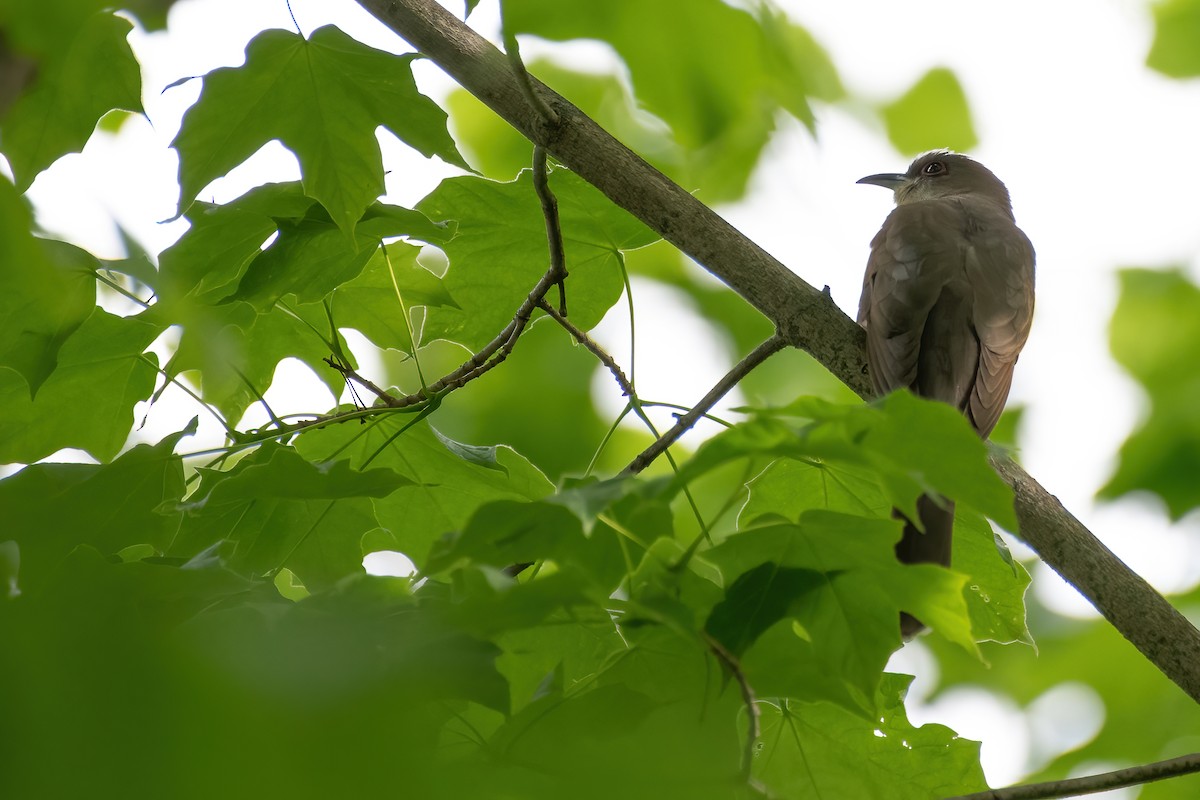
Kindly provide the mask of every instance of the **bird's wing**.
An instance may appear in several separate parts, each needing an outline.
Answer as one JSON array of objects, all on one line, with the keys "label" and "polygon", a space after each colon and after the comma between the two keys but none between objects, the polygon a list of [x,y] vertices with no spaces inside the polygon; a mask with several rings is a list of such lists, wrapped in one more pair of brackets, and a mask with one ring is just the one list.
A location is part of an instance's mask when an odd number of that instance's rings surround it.
[{"label": "bird's wing", "polygon": [[1030,332],[1034,305],[1034,250],[1027,237],[1008,218],[1000,219],[991,219],[983,232],[972,239],[973,246],[968,250],[965,265],[975,292],[973,322],[979,341],[980,355],[977,373],[968,403],[968,414],[976,429],[984,436],[991,432],[1004,407],[1011,387],[1013,368]]},{"label": "bird's wing", "polygon": [[962,230],[961,210],[948,203],[926,202],[899,206],[893,210],[872,242],[859,313],[859,321],[867,331],[868,360],[875,389],[881,394],[900,388],[913,388],[916,382],[921,341],[927,317],[949,279],[961,266],[962,254],[958,237],[948,234]]}]

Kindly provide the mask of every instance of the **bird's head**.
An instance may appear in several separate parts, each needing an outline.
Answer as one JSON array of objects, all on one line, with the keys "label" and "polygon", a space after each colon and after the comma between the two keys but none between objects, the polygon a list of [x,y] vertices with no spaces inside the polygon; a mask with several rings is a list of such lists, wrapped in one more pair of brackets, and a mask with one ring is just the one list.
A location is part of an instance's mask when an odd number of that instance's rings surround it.
[{"label": "bird's head", "polygon": [[954,196],[969,195],[985,198],[996,203],[1011,217],[1011,201],[1006,187],[989,169],[967,156],[946,150],[934,150],[918,156],[909,167],[906,173],[886,173],[871,175],[860,179],[857,183],[881,186],[893,190],[897,205]]}]

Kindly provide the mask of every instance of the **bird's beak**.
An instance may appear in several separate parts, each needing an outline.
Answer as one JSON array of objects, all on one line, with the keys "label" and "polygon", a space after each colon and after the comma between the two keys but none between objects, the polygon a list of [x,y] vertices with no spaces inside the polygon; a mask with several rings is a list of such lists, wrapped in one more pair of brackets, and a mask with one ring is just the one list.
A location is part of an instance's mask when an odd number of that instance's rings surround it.
[{"label": "bird's beak", "polygon": [[908,176],[901,173],[882,173],[864,177],[855,182],[858,184],[867,184],[874,185],[894,190],[898,188],[908,181]]}]

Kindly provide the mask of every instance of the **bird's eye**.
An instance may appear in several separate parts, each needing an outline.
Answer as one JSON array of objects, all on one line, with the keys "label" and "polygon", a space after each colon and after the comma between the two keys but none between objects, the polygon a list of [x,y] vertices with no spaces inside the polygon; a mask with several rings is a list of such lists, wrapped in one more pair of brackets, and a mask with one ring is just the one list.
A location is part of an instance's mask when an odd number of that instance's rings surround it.
[{"label": "bird's eye", "polygon": [[939,161],[931,161],[923,167],[922,172],[925,175],[931,176],[943,174],[946,170],[945,165]]}]

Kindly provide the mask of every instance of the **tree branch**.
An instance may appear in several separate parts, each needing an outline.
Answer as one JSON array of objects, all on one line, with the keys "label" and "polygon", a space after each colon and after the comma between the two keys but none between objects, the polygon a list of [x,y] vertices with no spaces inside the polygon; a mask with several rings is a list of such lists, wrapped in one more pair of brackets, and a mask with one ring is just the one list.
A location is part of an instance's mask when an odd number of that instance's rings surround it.
[{"label": "tree branch", "polygon": [[711,390],[686,413],[677,417],[676,423],[671,430],[660,436],[624,469],[624,474],[635,474],[642,471],[688,430],[745,376],[769,357],[784,348],[787,344],[780,336],[774,335],[759,345],[749,354],[740,361],[715,384]]},{"label": "tree branch", "polygon": [[[560,122],[551,128],[525,98],[505,55],[433,0],[358,0],[359,4],[421,52],[533,142],[545,146],[552,155],[719,278],[774,322],[783,341],[806,350],[855,392],[866,398],[871,392],[865,364],[864,332],[824,294],[802,280],[693,196],[634,154],[561,96],[534,80],[537,93],[557,114]],[[1108,551],[1040,485],[1008,459],[996,459],[997,469],[1014,488],[1022,538],[1056,571],[1080,590],[1113,625],[1165,674],[1200,703],[1200,632],[1144,581]]]},{"label": "tree branch", "polygon": [[1095,775],[1042,783],[1021,785],[952,797],[945,800],[1042,800],[1076,796],[1147,783],[1193,773],[1200,772],[1200,752],[1176,758]]},{"label": "tree branch", "polygon": [[560,312],[543,299],[539,306],[579,343],[591,352],[612,375],[623,395],[631,398],[635,397],[633,386],[616,360],[586,333],[574,325]]}]

